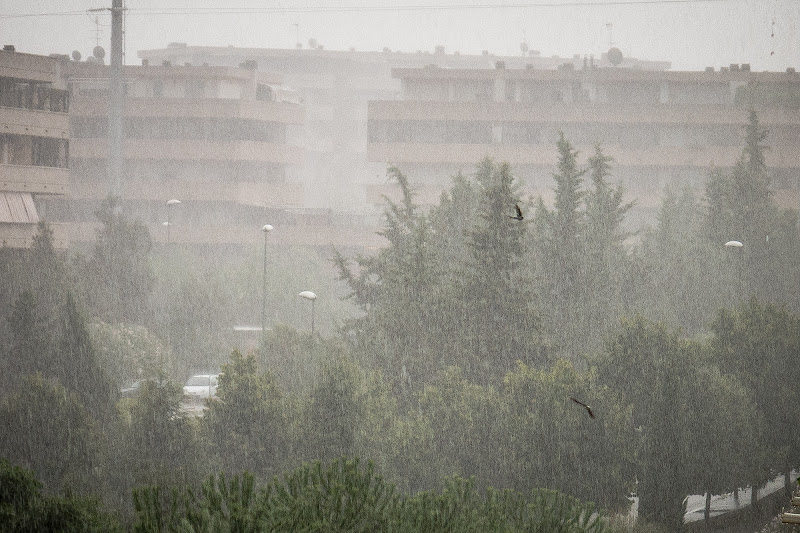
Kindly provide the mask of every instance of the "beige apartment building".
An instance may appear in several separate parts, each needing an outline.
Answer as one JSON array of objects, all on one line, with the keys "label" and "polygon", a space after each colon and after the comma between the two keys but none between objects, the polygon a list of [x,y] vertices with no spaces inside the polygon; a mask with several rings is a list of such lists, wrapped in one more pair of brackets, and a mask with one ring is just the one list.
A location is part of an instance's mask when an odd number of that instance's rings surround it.
[{"label": "beige apartment building", "polygon": [[[13,46],[6,45],[0,53],[0,247],[19,248],[29,247],[40,220],[52,220],[48,211],[44,199],[62,197],[68,192],[69,176],[69,100],[63,75],[64,60],[56,58],[16,52]],[[55,245],[60,248],[67,247],[67,231],[63,224],[51,224]]]},{"label": "beige apartment building", "polygon": [[[380,223],[381,208],[375,204],[375,192],[387,185],[385,159],[368,157],[368,116],[369,102],[375,100],[395,100],[401,97],[401,80],[392,75],[393,69],[412,69],[432,64],[444,70],[485,70],[494,66],[496,61],[503,61],[510,68],[524,68],[529,64],[539,69],[553,69],[565,63],[572,63],[577,69],[586,60],[605,67],[612,64],[606,53],[597,58],[545,56],[534,50],[526,50],[518,56],[498,56],[487,50],[480,54],[463,54],[440,46],[428,51],[404,52],[388,50],[328,50],[318,44],[290,49],[245,48],[229,46],[195,46],[184,43],[172,43],[165,48],[139,51],[137,56],[154,64],[165,60],[177,64],[234,66],[246,61],[254,63],[259,70],[280,73],[286,85],[297,91],[307,112],[302,132],[303,159],[299,173],[305,189],[306,208],[311,212],[326,211],[332,216],[349,218],[354,224],[376,231]],[[612,59],[623,67],[645,70],[663,70],[669,68],[669,62],[649,61],[620,56]]]},{"label": "beige apartment building", "polygon": [[[302,148],[292,140],[292,129],[303,123],[305,111],[291,92],[282,86],[280,77],[246,68],[162,64],[157,65],[127,66],[123,70],[125,93],[123,120],[123,165],[120,194],[124,211],[146,223],[154,240],[209,244],[240,244],[258,241],[263,223],[279,224],[291,220],[291,208],[304,205],[303,190],[293,169],[302,159]],[[68,202],[62,205],[64,219],[69,220],[73,240],[86,241],[94,239],[94,212],[112,191],[108,171],[109,142],[108,137],[109,91],[108,66],[70,61],[70,85],[71,177]]]},{"label": "beige apartment building", "polygon": [[[477,162],[486,156],[510,163],[526,194],[543,196],[547,202],[555,185],[551,175],[556,171],[557,143],[561,131],[580,152],[580,161],[584,164],[599,142],[605,154],[613,157],[611,181],[622,181],[631,198],[636,198],[639,212],[656,209],[665,186],[687,184],[701,191],[711,167],[730,168],[741,154],[748,108],[754,104],[760,121],[769,130],[767,158],[779,200],[796,208],[800,165],[800,110],[795,99],[800,95],[800,75],[790,68],[785,72],[753,72],[747,64],[696,72],[687,72],[606,66],[565,64],[556,69],[512,68],[498,61],[493,68],[475,69],[442,68],[435,66],[393,69],[393,76],[402,82],[401,98],[394,100],[376,100],[369,103],[368,157],[373,162],[394,163],[407,173],[422,202],[435,202],[457,172],[472,173]],[[381,195],[392,192],[385,186],[373,186],[369,197],[379,203]],[[770,98],[749,98],[751,87]]]}]

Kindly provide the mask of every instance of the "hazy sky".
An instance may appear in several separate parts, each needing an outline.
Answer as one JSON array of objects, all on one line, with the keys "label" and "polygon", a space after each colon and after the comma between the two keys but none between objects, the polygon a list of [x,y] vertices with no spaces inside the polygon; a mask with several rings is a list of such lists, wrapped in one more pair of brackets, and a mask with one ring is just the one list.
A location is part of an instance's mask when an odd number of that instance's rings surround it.
[{"label": "hazy sky", "polygon": [[[784,70],[789,66],[800,68],[800,0],[492,0],[488,1],[426,0],[340,0],[282,0],[277,2],[240,0],[202,0],[190,1],[126,0],[126,63],[138,65],[136,50],[162,48],[171,42],[185,42],[191,45],[292,48],[298,38],[305,46],[312,37],[329,50],[380,50],[384,47],[402,51],[433,50],[436,45],[444,45],[447,51],[480,54],[483,49],[499,55],[520,55],[520,43],[525,39],[529,47],[546,55],[601,54],[613,43],[626,55],[644,59],[672,61],[673,69],[699,70],[734,63],[750,63],[754,70]],[[109,50],[110,16],[107,10],[91,14],[85,10],[110,6],[112,0],[3,0],[0,9],[0,32],[3,44],[15,44],[18,51],[43,54],[80,52],[86,58],[97,43]],[[39,16],[12,16],[22,14],[48,14]]]}]

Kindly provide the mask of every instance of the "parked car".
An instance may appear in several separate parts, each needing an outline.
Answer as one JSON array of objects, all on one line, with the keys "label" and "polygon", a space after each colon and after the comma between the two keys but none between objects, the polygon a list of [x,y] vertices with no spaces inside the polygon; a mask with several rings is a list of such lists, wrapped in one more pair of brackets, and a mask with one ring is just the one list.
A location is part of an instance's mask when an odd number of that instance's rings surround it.
[{"label": "parked car", "polygon": [[190,377],[187,381],[183,388],[183,409],[190,412],[201,412],[205,407],[205,403],[207,399],[216,397],[218,382],[218,374],[198,374]]},{"label": "parked car", "polygon": [[145,379],[139,379],[128,384],[120,389],[120,398],[131,398],[138,397],[142,384],[148,380]]}]

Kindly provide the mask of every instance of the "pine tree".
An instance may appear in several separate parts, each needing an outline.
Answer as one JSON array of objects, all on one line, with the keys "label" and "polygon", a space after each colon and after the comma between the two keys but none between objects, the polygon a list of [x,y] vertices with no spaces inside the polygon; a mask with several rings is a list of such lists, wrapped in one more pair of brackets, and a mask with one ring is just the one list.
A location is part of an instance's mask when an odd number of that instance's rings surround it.
[{"label": "pine tree", "polygon": [[589,168],[593,187],[585,194],[586,222],[583,238],[584,255],[580,271],[581,285],[584,289],[584,300],[578,308],[583,316],[583,326],[580,332],[587,348],[596,347],[608,327],[615,322],[622,308],[626,290],[626,279],[629,273],[629,262],[623,242],[630,234],[623,229],[624,217],[635,202],[623,202],[624,190],[621,184],[613,188],[608,182],[611,171],[612,158],[603,154],[601,147],[597,144],[594,155],[589,159]]},{"label": "pine tree", "polygon": [[460,352],[472,377],[483,381],[492,377],[498,377],[515,366],[516,359],[531,364],[540,364],[539,323],[536,304],[529,280],[525,277],[521,268],[526,252],[526,221],[511,218],[516,206],[522,203],[517,192],[510,166],[506,163],[497,164],[487,158],[479,163],[475,177],[478,187],[478,200],[477,209],[467,234],[466,243],[468,254],[463,265],[457,266],[453,298],[457,305],[455,323]]},{"label": "pine tree", "polygon": [[12,306],[12,310],[8,320],[10,333],[10,337],[5,356],[4,380],[12,389],[15,385],[10,378],[14,376],[32,375],[38,372],[45,372],[48,368],[48,360],[52,346],[51,339],[45,320],[40,314],[39,307],[31,291],[25,290],[20,295]]},{"label": "pine tree", "polygon": [[583,209],[584,192],[581,187],[586,170],[578,167],[578,153],[561,132],[557,146],[559,154],[558,171],[553,177],[556,183],[554,208],[551,212],[541,203],[537,215],[543,219],[543,228],[546,232],[542,244],[541,270],[544,286],[544,305],[551,310],[548,317],[549,329],[554,332],[562,349],[572,356],[578,356],[576,352],[580,347],[577,309],[582,289],[579,284],[582,259],[584,254],[585,216]]}]

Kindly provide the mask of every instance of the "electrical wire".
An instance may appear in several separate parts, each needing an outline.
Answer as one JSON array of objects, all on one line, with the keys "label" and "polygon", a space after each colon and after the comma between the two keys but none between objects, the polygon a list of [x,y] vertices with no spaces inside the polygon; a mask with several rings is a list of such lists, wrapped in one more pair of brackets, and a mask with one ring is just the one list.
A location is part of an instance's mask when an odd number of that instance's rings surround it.
[{"label": "electrical wire", "polygon": [[[453,5],[431,4],[384,6],[343,6],[239,8],[231,7],[209,8],[126,8],[126,15],[176,15],[243,14],[300,13],[376,12],[425,11],[445,11],[501,9],[540,8],[603,7],[610,6],[636,6],[676,4],[725,3],[739,2],[744,0],[602,0],[596,1],[580,0],[568,3],[550,2],[527,2],[492,5],[480,4]],[[0,19],[8,19],[29,17],[68,16],[84,14],[86,10],[80,11],[29,13],[0,15]]]}]

